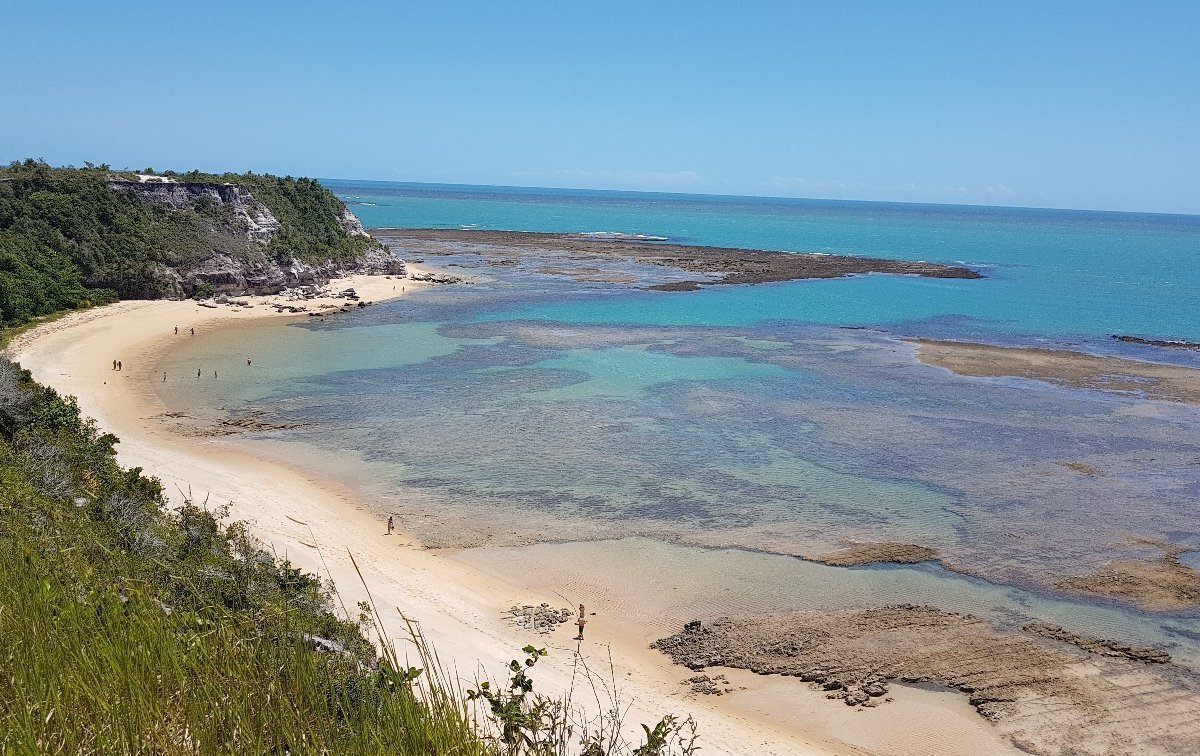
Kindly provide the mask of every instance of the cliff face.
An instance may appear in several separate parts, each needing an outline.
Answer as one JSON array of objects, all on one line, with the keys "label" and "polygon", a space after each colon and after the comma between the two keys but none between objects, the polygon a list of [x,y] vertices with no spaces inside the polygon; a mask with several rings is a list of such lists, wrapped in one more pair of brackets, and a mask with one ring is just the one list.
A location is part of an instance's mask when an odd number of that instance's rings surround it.
[{"label": "cliff face", "polygon": [[166,182],[141,182],[113,180],[108,183],[111,188],[133,194],[141,201],[155,203],[178,210],[194,209],[206,205],[230,208],[238,219],[244,224],[246,234],[251,240],[265,244],[271,241],[281,228],[281,224],[264,204],[260,203],[247,189],[231,184]]},{"label": "cliff face", "polygon": [[402,274],[404,265],[364,231],[361,224],[329,189],[313,179],[250,173],[175,173],[156,175],[114,172],[107,166],[56,167],[32,159],[0,167],[0,326],[20,325],[36,317],[120,299],[151,299],[188,296],[211,289],[226,293],[270,293],[299,284],[323,283],[341,273],[368,271]]},{"label": "cliff face", "polygon": [[[157,274],[175,296],[188,296],[206,285],[219,294],[275,294],[285,288],[325,283],[334,278],[359,272],[375,274],[404,275],[404,262],[382,246],[367,246],[365,252],[353,260],[277,260],[268,253],[268,247],[283,230],[283,223],[244,186],[205,181],[177,181],[168,179],[151,181],[110,180],[108,184],[113,190],[130,194],[141,202],[161,205],[171,210],[196,210],[209,226],[212,248],[196,262],[160,266]],[[370,240],[370,236],[353,213],[343,207],[337,222],[344,234]]]},{"label": "cliff face", "polygon": [[286,266],[269,259],[258,262],[249,262],[218,252],[197,266],[173,272],[182,295],[189,295],[207,282],[216,293],[234,294],[273,294],[288,288],[304,285],[323,285],[331,279],[357,273],[405,275],[405,263],[387,251],[372,250],[361,260],[353,262],[328,262],[317,266],[294,259]]},{"label": "cliff face", "polygon": [[[329,279],[352,273],[404,274],[404,263],[382,246],[371,243],[353,260],[318,259],[303,261],[294,257],[284,261],[271,254],[270,245],[284,230],[284,223],[247,188],[236,184],[208,182],[110,180],[108,185],[114,190],[130,194],[142,202],[180,211],[195,211],[199,223],[209,225],[210,248],[199,260],[158,267],[163,284],[177,296],[188,296],[206,284],[219,294],[271,294],[293,286],[326,283]],[[360,221],[343,206],[336,222],[345,236],[370,240]]]}]

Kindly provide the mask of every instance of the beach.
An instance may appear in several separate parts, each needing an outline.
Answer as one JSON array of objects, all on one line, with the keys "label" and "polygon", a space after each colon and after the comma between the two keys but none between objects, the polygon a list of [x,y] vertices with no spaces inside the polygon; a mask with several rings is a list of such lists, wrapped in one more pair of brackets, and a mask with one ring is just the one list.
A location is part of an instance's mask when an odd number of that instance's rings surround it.
[{"label": "beach", "polygon": [[[77,399],[83,412],[120,438],[118,459],[160,479],[172,504],[187,496],[213,507],[229,504],[231,519],[248,521],[252,533],[282,557],[335,583],[346,607],[366,598],[359,570],[389,632],[404,648],[403,616],[414,620],[442,659],[465,682],[500,670],[526,642],[549,647],[550,655],[534,674],[541,691],[564,691],[584,665],[596,675],[597,696],[588,682],[581,688],[603,708],[612,696],[627,708],[626,724],[655,722],[666,712],[697,719],[705,752],[726,754],[945,753],[1008,753],[1012,750],[958,693],[896,685],[889,705],[868,712],[848,707],[795,678],[765,677],[731,671],[727,695],[697,695],[680,683],[694,674],[647,647],[660,633],[603,612],[589,619],[586,642],[576,645],[565,627],[550,635],[538,635],[503,621],[504,612],[513,605],[564,607],[563,599],[537,575],[527,581],[490,574],[486,562],[471,564],[429,551],[404,531],[388,536],[381,516],[351,490],[280,460],[278,452],[257,454],[254,444],[171,432],[159,417],[164,410],[154,388],[163,381],[155,360],[166,350],[184,348],[191,333],[245,326],[277,328],[306,314],[280,314],[263,298],[242,298],[255,306],[206,308],[189,301],[130,301],[73,314],[20,336],[7,353],[32,372],[35,379]],[[363,301],[381,301],[397,295],[398,278],[358,277],[332,283],[333,291],[354,287]],[[417,294],[417,283],[404,282],[404,296]],[[167,381],[195,380],[195,376],[167,375]],[[595,569],[591,578],[603,584],[605,570]],[[227,355],[231,364],[245,359],[241,353]],[[110,369],[116,358],[123,362],[120,372]]]}]

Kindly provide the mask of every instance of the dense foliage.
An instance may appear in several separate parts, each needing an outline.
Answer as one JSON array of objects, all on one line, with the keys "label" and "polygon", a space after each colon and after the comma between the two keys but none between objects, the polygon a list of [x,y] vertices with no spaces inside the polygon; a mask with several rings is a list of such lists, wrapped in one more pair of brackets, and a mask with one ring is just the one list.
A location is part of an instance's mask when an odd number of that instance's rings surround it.
[{"label": "dense foliage", "polygon": [[218,253],[251,263],[272,259],[286,263],[294,258],[312,264],[355,260],[377,243],[366,237],[348,235],[342,225],[343,204],[315,180],[250,174],[170,174],[179,180],[213,184],[234,183],[248,190],[279,219],[282,228],[268,244],[257,243],[246,236],[246,223],[227,206],[209,202],[179,208],[141,200],[133,193],[114,190],[109,181],[135,178],[112,172],[106,165],[55,169],[42,162],[29,160],[0,169],[0,327],[21,324],[32,318],[117,298],[156,298],[177,292],[168,270],[196,265]]}]

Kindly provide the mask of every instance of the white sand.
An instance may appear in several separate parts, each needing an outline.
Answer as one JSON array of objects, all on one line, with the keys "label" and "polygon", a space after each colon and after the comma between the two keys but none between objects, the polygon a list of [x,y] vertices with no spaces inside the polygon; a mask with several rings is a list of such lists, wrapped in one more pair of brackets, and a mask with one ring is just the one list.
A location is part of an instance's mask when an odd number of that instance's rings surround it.
[{"label": "white sand", "polygon": [[[551,653],[534,671],[539,691],[551,693],[568,687],[578,658],[603,675],[604,688],[616,681],[633,738],[640,732],[639,723],[653,723],[666,712],[698,719],[705,754],[821,754],[866,752],[817,733],[853,734],[855,717],[892,718],[885,707],[864,714],[830,703],[827,717],[842,723],[834,729],[780,716],[779,680],[764,681],[760,701],[750,675],[738,678],[751,689],[737,695],[740,705],[723,704],[719,698],[687,696],[679,681],[691,673],[645,647],[644,641],[606,618],[594,618],[579,649],[565,627],[550,636],[534,635],[501,622],[501,612],[519,595],[528,603],[564,604],[559,597],[500,582],[484,572],[425,551],[413,538],[400,532],[386,537],[384,522],[331,483],[248,453],[246,448],[218,439],[174,436],[150,418],[164,410],[153,391],[155,355],[189,333],[264,317],[283,317],[264,304],[273,298],[238,298],[254,300],[256,307],[207,309],[193,302],[131,301],[74,314],[39,327],[15,340],[6,353],[31,371],[36,380],[77,398],[84,413],[121,438],[117,457],[125,466],[138,466],[160,479],[174,503],[186,492],[213,505],[232,503],[232,517],[250,522],[254,535],[299,566],[334,580],[347,606],[353,607],[365,594],[349,557],[352,551],[393,638],[405,637],[400,612],[417,621],[443,661],[469,682],[484,670],[497,677],[524,644],[546,645]],[[429,285],[393,278],[361,276],[334,282],[335,291],[352,285],[364,300],[378,301]],[[922,753],[960,753],[951,742],[943,745],[952,750],[918,749]],[[110,370],[113,359],[122,359],[124,371]],[[322,303],[311,301],[305,303],[311,311]]]}]

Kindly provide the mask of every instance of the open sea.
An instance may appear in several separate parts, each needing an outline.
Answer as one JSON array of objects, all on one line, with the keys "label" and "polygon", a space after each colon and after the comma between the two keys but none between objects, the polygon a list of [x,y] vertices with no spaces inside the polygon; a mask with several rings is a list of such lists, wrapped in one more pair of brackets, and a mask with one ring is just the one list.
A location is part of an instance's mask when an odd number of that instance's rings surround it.
[{"label": "open sea", "polygon": [[[665,293],[486,265],[470,254],[428,258],[426,264],[473,280],[333,318],[202,334],[168,357],[171,372],[220,367],[222,379],[187,389],[162,388],[168,405],[203,412],[262,412],[268,421],[303,427],[263,435],[254,443],[289,462],[344,481],[428,545],[508,577],[619,607],[652,629],[673,632],[678,620],[720,613],[916,602],[969,611],[1011,626],[1036,618],[1119,640],[1153,643],[1200,669],[1200,612],[1153,613],[1056,589],[1058,579],[1091,572],[1110,559],[1154,557],[1157,549],[1130,541],[1132,535],[1200,550],[1200,408],[1014,379],[968,379],[916,361],[908,336],[1070,349],[1200,367],[1200,353],[1125,344],[1111,334],[1200,341],[1200,217],[1194,216],[332,181],[325,182],[368,227],[464,228],[638,235],[689,244],[832,253],[964,264],[983,273],[980,281],[878,275]],[[897,541],[936,547],[947,564],[835,568],[798,560],[856,541]],[[629,598],[668,583],[678,590],[672,601]]]}]

